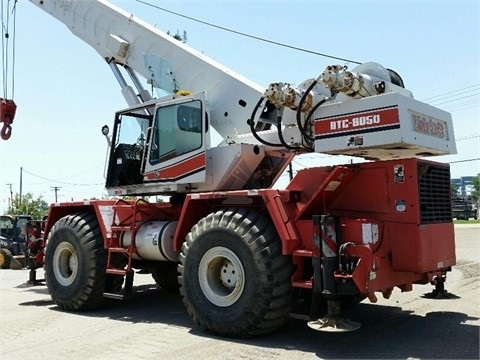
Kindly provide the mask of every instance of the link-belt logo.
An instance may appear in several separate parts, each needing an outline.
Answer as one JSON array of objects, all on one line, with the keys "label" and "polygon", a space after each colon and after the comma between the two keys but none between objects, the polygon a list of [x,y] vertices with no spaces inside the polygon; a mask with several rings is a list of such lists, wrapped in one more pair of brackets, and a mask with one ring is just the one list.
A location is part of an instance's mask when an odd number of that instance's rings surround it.
[{"label": "link-belt logo", "polygon": [[330,130],[340,130],[347,129],[376,124],[380,124],[381,120],[380,114],[375,114],[373,115],[361,116],[350,118],[335,120],[330,121]]}]

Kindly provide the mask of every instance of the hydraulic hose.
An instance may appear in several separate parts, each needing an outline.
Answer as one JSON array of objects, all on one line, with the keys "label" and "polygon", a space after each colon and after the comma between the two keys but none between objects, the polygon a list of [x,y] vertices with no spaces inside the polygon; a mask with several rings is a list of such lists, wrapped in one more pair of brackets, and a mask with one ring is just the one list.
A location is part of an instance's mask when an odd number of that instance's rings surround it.
[{"label": "hydraulic hose", "polygon": [[[326,97],[325,98],[319,101],[311,110],[307,116],[307,117],[304,123],[302,131],[306,133],[306,128],[309,123],[312,116],[317,109],[329,99],[330,98]],[[312,142],[314,141],[314,138],[310,136],[309,135],[309,139],[305,138],[306,143],[308,139],[309,146],[313,146]]]},{"label": "hydraulic hose", "polygon": [[267,141],[261,138],[257,133],[254,126],[254,120],[256,113],[258,110],[264,99],[265,98],[261,97],[254,108],[252,112],[251,118],[247,121],[247,123],[250,127],[251,132],[252,134],[255,138],[257,140],[261,143],[267,146],[278,147],[283,147],[286,145],[282,144],[275,144]]},{"label": "hydraulic hose", "polygon": [[306,101],[307,97],[310,92],[317,84],[317,80],[314,80],[304,93],[301,99],[297,108],[296,115],[297,125],[302,136],[303,136],[307,143],[310,142],[314,141],[314,139],[311,135],[307,134],[304,128],[301,123],[301,110],[305,101]]},{"label": "hydraulic hose", "polygon": [[286,142],[283,136],[283,134],[281,130],[281,118],[280,115],[277,119],[277,123],[276,125],[278,133],[278,138],[279,136],[280,141],[284,147],[290,150],[297,150],[302,148],[298,146],[292,146],[287,143]]}]

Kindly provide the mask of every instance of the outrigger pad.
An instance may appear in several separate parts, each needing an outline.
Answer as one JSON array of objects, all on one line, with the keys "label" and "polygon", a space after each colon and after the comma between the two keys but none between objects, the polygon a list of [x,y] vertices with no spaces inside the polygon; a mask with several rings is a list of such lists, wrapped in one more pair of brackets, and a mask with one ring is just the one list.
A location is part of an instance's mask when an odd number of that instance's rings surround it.
[{"label": "outrigger pad", "polygon": [[445,290],[440,291],[438,290],[433,290],[433,291],[429,293],[425,293],[422,297],[423,298],[440,300],[447,299],[459,299],[460,297],[456,295],[450,293]]},{"label": "outrigger pad", "polygon": [[324,317],[324,318],[313,321],[308,322],[308,326],[312,329],[317,331],[330,332],[349,332],[354,331],[360,328],[361,324],[347,319],[335,317]]}]

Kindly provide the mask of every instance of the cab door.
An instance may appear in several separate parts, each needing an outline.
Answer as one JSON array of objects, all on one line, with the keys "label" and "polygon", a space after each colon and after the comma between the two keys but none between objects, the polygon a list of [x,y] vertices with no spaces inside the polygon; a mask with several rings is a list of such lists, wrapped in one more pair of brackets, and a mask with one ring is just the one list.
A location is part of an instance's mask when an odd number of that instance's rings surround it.
[{"label": "cab door", "polygon": [[145,151],[142,165],[144,183],[185,184],[204,182],[206,177],[205,167],[206,163],[206,155],[205,157],[207,127],[203,93],[194,96],[176,99],[158,104],[155,109],[153,124],[148,133],[148,146]]}]

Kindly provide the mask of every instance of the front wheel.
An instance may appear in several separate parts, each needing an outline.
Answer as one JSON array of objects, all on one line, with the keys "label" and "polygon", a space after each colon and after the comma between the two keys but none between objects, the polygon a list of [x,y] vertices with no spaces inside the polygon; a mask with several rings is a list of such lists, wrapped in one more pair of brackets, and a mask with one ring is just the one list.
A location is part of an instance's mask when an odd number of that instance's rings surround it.
[{"label": "front wheel", "polygon": [[276,330],[289,319],[292,266],[290,260],[281,254],[281,242],[268,216],[248,209],[225,209],[209,215],[199,221],[192,229],[183,245],[178,269],[181,295],[188,312],[195,322],[210,331],[224,336],[247,337],[264,334]]},{"label": "front wheel", "polygon": [[54,302],[62,309],[75,311],[93,309],[99,307],[103,301],[103,293],[106,282],[106,252],[103,247],[103,241],[98,222],[94,214],[90,213],[79,213],[63,217],[54,224],[47,242],[45,261],[45,269],[46,283],[50,294]]}]

